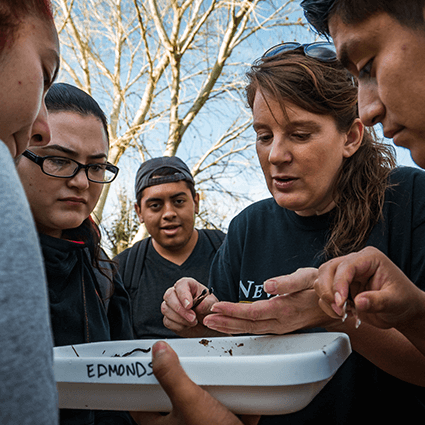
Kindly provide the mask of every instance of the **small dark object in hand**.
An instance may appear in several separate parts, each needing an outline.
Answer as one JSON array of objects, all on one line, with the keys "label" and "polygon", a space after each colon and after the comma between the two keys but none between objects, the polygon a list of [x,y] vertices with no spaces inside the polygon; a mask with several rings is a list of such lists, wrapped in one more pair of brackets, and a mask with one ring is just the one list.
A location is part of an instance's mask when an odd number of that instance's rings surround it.
[{"label": "small dark object in hand", "polygon": [[204,289],[201,293],[194,301],[193,305],[191,309],[193,310],[195,308],[209,295],[213,293],[213,291],[211,287],[208,291],[208,289]]}]

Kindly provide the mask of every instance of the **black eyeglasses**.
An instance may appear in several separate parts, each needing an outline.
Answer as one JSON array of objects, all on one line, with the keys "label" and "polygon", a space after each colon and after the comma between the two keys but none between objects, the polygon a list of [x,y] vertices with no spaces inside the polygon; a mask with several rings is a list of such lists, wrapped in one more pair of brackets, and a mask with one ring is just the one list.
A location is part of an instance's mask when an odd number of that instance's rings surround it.
[{"label": "black eyeglasses", "polygon": [[335,47],[333,43],[325,42],[317,42],[306,44],[302,44],[295,42],[285,42],[272,47],[265,52],[262,57],[265,58],[271,57],[283,52],[295,50],[302,47],[305,55],[312,58],[316,59],[322,62],[332,62],[337,60],[337,56]]},{"label": "black eyeglasses", "polygon": [[53,177],[64,178],[70,178],[75,176],[83,168],[89,181],[103,184],[112,182],[116,177],[119,171],[119,168],[107,162],[107,163],[82,164],[72,159],[58,156],[47,156],[41,157],[28,150],[25,150],[22,155],[29,159],[38,165],[45,174]]}]

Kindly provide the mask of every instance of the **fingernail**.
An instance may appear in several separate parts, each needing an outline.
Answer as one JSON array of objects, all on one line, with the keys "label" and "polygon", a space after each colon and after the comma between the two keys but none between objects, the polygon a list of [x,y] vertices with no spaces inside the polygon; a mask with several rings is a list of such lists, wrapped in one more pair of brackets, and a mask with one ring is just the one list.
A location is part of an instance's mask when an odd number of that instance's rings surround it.
[{"label": "fingernail", "polygon": [[152,350],[152,356],[156,358],[166,353],[167,351],[168,346],[167,345],[164,341],[159,341],[153,345]]},{"label": "fingernail", "polygon": [[187,309],[190,304],[190,301],[187,299],[185,299],[183,303],[184,307]]},{"label": "fingernail", "polygon": [[197,319],[196,314],[193,310],[188,310],[185,316],[186,316],[186,320],[190,321],[188,322],[193,322]]},{"label": "fingernail", "polygon": [[214,322],[210,320],[207,318],[205,318],[203,322],[204,326],[208,327],[209,329],[216,330],[216,328]]},{"label": "fingernail", "polygon": [[210,310],[213,313],[218,313],[222,312],[222,311],[219,305],[215,304],[214,303]]},{"label": "fingernail", "polygon": [[335,295],[335,299],[336,305],[340,307],[341,305],[342,307],[343,301],[341,294],[338,292],[336,292]]},{"label": "fingernail", "polygon": [[334,303],[333,304],[332,302],[331,307],[336,314],[340,315],[342,314],[341,309],[341,308]]},{"label": "fingernail", "polygon": [[275,292],[277,288],[276,281],[272,280],[267,280],[269,281],[265,281],[263,287],[264,285],[264,290],[268,293],[273,293]]},{"label": "fingernail", "polygon": [[361,324],[361,320],[357,317],[356,318],[355,328],[357,329],[359,328]]},{"label": "fingernail", "polygon": [[344,323],[348,317],[347,306],[347,302],[346,300],[343,307],[343,311],[342,322]]}]

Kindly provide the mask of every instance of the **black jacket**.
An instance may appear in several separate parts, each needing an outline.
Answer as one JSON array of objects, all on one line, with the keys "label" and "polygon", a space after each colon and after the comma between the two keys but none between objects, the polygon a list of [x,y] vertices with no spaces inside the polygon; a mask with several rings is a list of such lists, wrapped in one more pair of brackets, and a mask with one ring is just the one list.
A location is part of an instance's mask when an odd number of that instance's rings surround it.
[{"label": "black jacket", "polygon": [[[133,339],[130,315],[130,306],[128,296],[121,282],[119,275],[115,274],[113,281],[113,292],[107,307],[102,299],[102,292],[101,288],[106,282],[99,282],[99,273],[95,273],[91,264],[86,244],[82,242],[73,242],[40,234],[40,240],[44,258],[48,284],[53,336],[55,346],[77,344],[100,341]],[[80,410],[68,410],[62,409],[60,413],[60,425],[104,425],[109,424],[124,425],[134,423],[127,412],[115,412]]]}]

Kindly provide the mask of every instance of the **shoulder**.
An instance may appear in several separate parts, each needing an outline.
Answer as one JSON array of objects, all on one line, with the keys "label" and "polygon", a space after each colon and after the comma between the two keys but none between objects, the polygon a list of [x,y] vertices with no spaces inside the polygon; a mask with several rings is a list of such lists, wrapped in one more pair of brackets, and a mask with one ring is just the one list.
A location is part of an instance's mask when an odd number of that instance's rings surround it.
[{"label": "shoulder", "polygon": [[389,178],[389,183],[388,196],[407,196],[410,198],[423,198],[425,193],[425,171],[419,168],[407,167],[398,167],[392,171]]},{"label": "shoulder", "polygon": [[389,179],[392,184],[408,184],[411,182],[416,181],[421,182],[425,181],[425,171],[419,168],[410,167],[406,166],[398,167],[391,171]]},{"label": "shoulder", "polygon": [[198,229],[198,231],[200,234],[204,234],[206,236],[211,239],[218,239],[222,240],[225,238],[225,234],[223,231],[216,229]]},{"label": "shoulder", "polygon": [[385,210],[399,218],[401,214],[406,217],[406,220],[412,220],[412,226],[415,227],[425,222],[425,171],[419,168],[407,167],[399,167],[392,171],[389,180],[390,184],[387,190],[385,201],[386,201]]},{"label": "shoulder", "polygon": [[284,209],[278,206],[273,197],[258,201],[248,206],[232,219],[230,226],[231,227],[239,225],[244,225],[248,222],[258,222],[265,219],[267,220],[269,216],[278,213],[282,212]]},{"label": "shoulder", "polygon": [[114,258],[115,261],[120,265],[124,264],[131,253],[131,255],[137,255],[140,250],[144,249],[148,245],[150,238],[146,238],[139,241],[137,242],[132,246],[126,249],[116,256]]},{"label": "shoulder", "polygon": [[217,251],[223,242],[225,238],[225,233],[220,230],[212,229],[200,229],[199,228],[198,233],[202,239],[203,235],[202,237],[203,234],[208,240],[213,247],[214,247],[215,251]]}]

